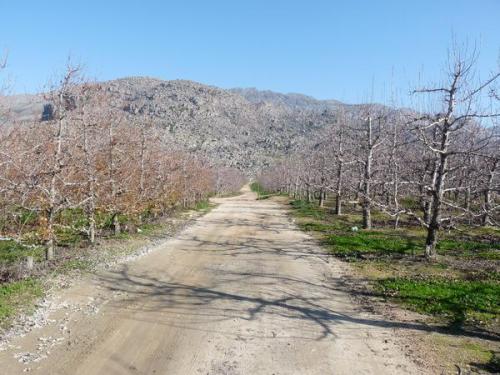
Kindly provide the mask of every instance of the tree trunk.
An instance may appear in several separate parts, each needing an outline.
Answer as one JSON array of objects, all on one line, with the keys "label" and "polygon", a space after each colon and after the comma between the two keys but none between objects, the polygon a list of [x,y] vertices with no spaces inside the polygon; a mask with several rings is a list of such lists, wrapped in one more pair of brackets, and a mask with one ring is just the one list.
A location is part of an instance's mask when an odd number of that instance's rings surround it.
[{"label": "tree trunk", "polygon": [[63,168],[62,153],[62,149],[63,135],[65,122],[63,112],[63,105],[64,101],[62,91],[59,97],[59,111],[60,111],[57,130],[55,137],[56,147],[54,157],[54,162],[50,185],[48,215],[47,214],[48,235],[48,240],[46,254],[46,259],[51,261],[54,257],[55,236],[53,227],[55,210],[58,203],[57,179]]},{"label": "tree trunk", "polygon": [[484,193],[484,213],[482,217],[482,226],[492,225],[491,219],[489,213],[491,209],[491,193],[489,189],[487,189]]},{"label": "tree trunk", "polygon": [[468,222],[470,226],[472,218],[470,214],[471,202],[471,190],[470,186],[467,186],[464,196],[464,207],[468,214]]},{"label": "tree trunk", "polygon": [[340,160],[339,165],[339,167],[337,173],[337,184],[336,188],[335,207],[335,214],[337,215],[341,215],[342,213],[342,203],[341,198],[342,192],[343,164],[342,160]]},{"label": "tree trunk", "polygon": [[424,214],[423,219],[424,223],[428,224],[430,220],[431,206],[431,202],[429,201],[425,201],[423,211],[424,209]]},{"label": "tree trunk", "polygon": [[436,250],[435,250],[437,242],[437,234],[439,227],[439,226],[435,224],[437,223],[431,222],[428,229],[427,234],[425,248],[425,254],[426,258],[430,259],[434,258],[436,254]]},{"label": "tree trunk", "polygon": [[307,202],[311,202],[312,200],[312,194],[309,183],[309,178],[306,184],[306,200]]},{"label": "tree trunk", "polygon": [[355,200],[359,202],[359,196],[363,186],[363,182],[361,179],[358,183],[358,185],[357,189],[355,193]]},{"label": "tree trunk", "polygon": [[497,166],[500,161],[496,159],[492,167],[489,172],[487,181],[486,188],[483,195],[484,197],[484,212],[481,222],[482,226],[493,225],[491,218],[490,213],[492,209],[491,191],[493,187],[493,179]]},{"label": "tree trunk", "polygon": [[371,209],[370,204],[368,200],[364,200],[366,201],[363,204],[363,218],[362,225],[364,229],[371,229],[372,227],[371,213]]},{"label": "tree trunk", "polygon": [[[426,224],[429,224],[431,219],[432,207],[433,202],[432,198],[427,200],[427,197],[424,206],[424,215],[423,219]],[[438,172],[438,163],[436,160],[434,163],[432,178],[431,183],[431,187],[433,190],[436,184]],[[424,193],[427,194],[427,192]]]},{"label": "tree trunk", "polygon": [[54,236],[55,238],[53,227],[53,215],[51,211],[49,211],[47,217],[47,224],[48,238],[46,247],[45,256],[47,261],[50,261],[54,259],[54,253],[55,241]]},{"label": "tree trunk", "polygon": [[141,142],[140,163],[140,181],[139,185],[140,193],[140,197],[142,198],[144,194],[145,169],[145,164],[146,142],[146,138],[144,126],[141,131]]},{"label": "tree trunk", "polygon": [[47,262],[48,261],[52,261],[54,258],[54,241],[55,240],[51,239],[47,242],[46,255],[45,253]]},{"label": "tree trunk", "polygon": [[32,256],[27,256],[26,261],[26,262],[25,266],[27,271],[29,271],[33,270],[34,264],[34,257]]},{"label": "tree trunk", "polygon": [[113,219],[113,223],[114,233],[115,235],[119,235],[121,232],[121,225],[120,223],[118,214],[114,214]]},{"label": "tree trunk", "polygon": [[318,196],[319,202],[319,207],[323,207],[326,199],[326,192],[324,188],[325,182],[326,179],[323,175],[320,180],[320,184],[319,197]]},{"label": "tree trunk", "polygon": [[372,154],[373,150],[372,137],[372,121],[370,117],[368,120],[368,125],[367,134],[368,138],[367,147],[368,147],[364,167],[363,192],[362,216],[363,218],[362,225],[364,229],[371,229],[372,226],[371,213],[370,190],[371,186],[371,174]]},{"label": "tree trunk", "polygon": [[324,205],[325,196],[324,193],[323,189],[320,189],[319,196],[319,207],[323,207]]},{"label": "tree trunk", "polygon": [[436,257],[436,251],[437,237],[441,221],[441,210],[444,191],[444,184],[447,171],[447,161],[448,157],[447,153],[448,131],[444,130],[442,135],[441,146],[442,151],[439,157],[435,183],[433,190],[430,221],[427,230],[427,236],[425,246],[425,254],[428,259]]},{"label": "tree trunk", "polygon": [[95,244],[95,204],[96,194],[95,189],[96,181],[96,173],[91,156],[91,151],[89,146],[88,127],[87,123],[84,118],[83,123],[83,127],[82,131],[83,135],[83,147],[85,158],[85,165],[87,176],[87,192],[88,202],[85,206],[87,212],[86,212],[89,222],[88,236],[91,244]]},{"label": "tree trunk", "polygon": [[95,218],[93,214],[92,214],[89,220],[89,240],[91,244],[94,244],[95,242]]},{"label": "tree trunk", "polygon": [[394,222],[394,229],[398,229],[399,224],[400,216],[399,214],[396,214]]}]

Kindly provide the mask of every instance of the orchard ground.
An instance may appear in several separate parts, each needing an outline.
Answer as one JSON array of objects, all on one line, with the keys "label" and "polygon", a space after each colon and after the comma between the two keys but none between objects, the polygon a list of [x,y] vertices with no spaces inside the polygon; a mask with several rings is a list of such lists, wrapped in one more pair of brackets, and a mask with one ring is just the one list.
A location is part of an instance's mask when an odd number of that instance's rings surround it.
[{"label": "orchard ground", "polygon": [[301,229],[313,235],[316,239],[332,256],[349,264],[354,273],[350,284],[362,301],[378,311],[384,311],[389,315],[401,315],[402,309],[416,312],[415,318],[428,325],[429,334],[417,336],[415,343],[449,371],[459,368],[495,373],[499,371],[500,329],[499,325],[500,305],[500,229],[491,227],[461,228],[441,233],[438,248],[438,257],[433,261],[428,261],[424,256],[425,231],[421,228],[402,222],[399,228],[393,229],[393,219],[379,212],[373,214],[374,228],[370,230],[360,230],[362,219],[359,208],[354,205],[347,205],[344,215],[334,216],[330,201],[322,208],[315,203],[298,200],[263,192],[260,198],[276,200],[291,207],[292,214]]}]

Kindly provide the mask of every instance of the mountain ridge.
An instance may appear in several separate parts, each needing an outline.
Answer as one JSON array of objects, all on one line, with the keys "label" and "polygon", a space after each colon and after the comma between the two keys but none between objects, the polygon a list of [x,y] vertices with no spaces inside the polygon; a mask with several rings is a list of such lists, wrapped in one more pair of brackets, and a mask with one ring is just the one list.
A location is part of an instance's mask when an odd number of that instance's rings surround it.
[{"label": "mountain ridge", "polygon": [[[345,104],[335,100],[319,100],[307,95],[293,93],[286,94],[252,88],[241,88],[225,89],[188,80],[163,80],[151,77],[125,77],[99,83],[116,102],[120,104],[119,109],[130,122],[140,124],[145,118],[154,125],[165,129],[166,137],[189,151],[198,153],[209,158],[215,164],[221,164],[253,172],[270,164],[278,158],[287,157],[298,147],[335,122],[340,111],[357,111],[365,105],[355,105]],[[19,121],[36,121],[40,119],[46,102],[42,94],[36,95],[23,95],[0,98],[0,103],[9,108],[13,119]]]}]

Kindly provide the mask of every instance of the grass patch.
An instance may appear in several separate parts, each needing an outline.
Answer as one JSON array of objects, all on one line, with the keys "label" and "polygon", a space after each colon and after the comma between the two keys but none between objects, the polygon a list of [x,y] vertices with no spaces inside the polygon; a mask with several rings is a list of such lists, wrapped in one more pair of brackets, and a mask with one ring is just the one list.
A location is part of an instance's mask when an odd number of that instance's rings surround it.
[{"label": "grass patch", "polygon": [[[345,258],[361,258],[368,255],[375,256],[414,255],[423,254],[426,231],[418,227],[408,227],[396,229],[385,228],[372,230],[360,230],[356,232],[351,231],[352,226],[360,226],[360,216],[355,214],[348,214],[340,216],[333,215],[327,208],[321,208],[317,204],[300,200],[292,200],[290,204],[296,217],[312,219],[307,221],[302,220],[298,225],[304,230],[324,233],[323,242],[329,248],[334,255]],[[491,229],[482,230],[476,230],[479,234],[458,239],[456,233],[442,234],[437,246],[438,255],[447,255],[459,257],[492,260],[500,260],[500,241],[478,241],[486,233],[492,233]]]},{"label": "grass patch", "polygon": [[215,206],[208,201],[210,200],[204,200],[196,203],[194,207],[194,210],[204,212],[208,212]]},{"label": "grass patch", "polygon": [[345,234],[337,234],[326,236],[323,242],[327,245],[332,253],[337,256],[344,257],[362,257],[363,255],[394,256],[395,254],[402,255],[406,254],[413,255],[421,250],[423,243],[410,237],[402,237],[397,234],[389,235],[384,233],[369,231],[362,231]]},{"label": "grass patch", "polygon": [[438,242],[437,249],[438,253],[444,255],[450,255],[461,256],[469,258],[473,257],[477,258],[495,260],[500,260],[500,242],[481,242],[470,240],[459,241],[447,239],[443,239]]},{"label": "grass patch", "polygon": [[289,203],[295,211],[296,216],[303,217],[310,217],[316,219],[325,219],[326,214],[324,210],[313,203],[300,200],[294,200]]},{"label": "grass patch", "polygon": [[452,324],[461,324],[465,322],[482,323],[493,319],[500,314],[500,283],[492,281],[478,281],[458,280],[436,279],[420,280],[405,278],[391,278],[377,281],[378,289],[386,296],[397,300],[406,306],[418,312],[446,317]]},{"label": "grass patch", "polygon": [[28,256],[33,256],[36,260],[40,260],[44,259],[44,249],[41,247],[35,247],[25,246],[14,241],[10,240],[0,240],[0,264],[10,265],[21,262]]},{"label": "grass patch", "polygon": [[43,292],[41,284],[36,279],[26,279],[24,280],[2,284],[0,284],[0,326],[6,326],[11,318],[15,315],[17,311],[31,308],[34,300],[42,296]]},{"label": "grass patch", "polygon": [[[425,234],[416,235],[404,229],[394,230],[377,230],[353,232],[343,231],[340,225],[325,225],[321,223],[308,223],[300,225],[307,230],[312,230],[326,232],[330,230],[332,234],[325,236],[323,243],[328,245],[332,253],[337,256],[344,257],[362,257],[367,255],[376,256],[414,255],[422,254],[425,241]],[[500,244],[489,243],[473,241],[461,241],[442,239],[437,246],[437,251],[439,255],[447,255],[471,259],[500,260]]]}]

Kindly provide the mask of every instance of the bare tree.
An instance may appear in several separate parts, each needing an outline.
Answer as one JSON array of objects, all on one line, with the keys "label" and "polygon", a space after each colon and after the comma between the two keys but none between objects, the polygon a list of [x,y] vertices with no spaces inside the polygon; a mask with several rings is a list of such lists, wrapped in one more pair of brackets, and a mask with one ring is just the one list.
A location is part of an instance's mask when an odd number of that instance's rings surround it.
[{"label": "bare tree", "polygon": [[[481,96],[495,81],[499,77],[500,72],[483,82],[472,84],[475,79],[473,71],[477,57],[475,53],[469,54],[455,49],[450,59],[448,78],[444,85],[434,87],[415,90],[414,93],[438,95],[439,102],[443,103],[443,107],[434,114],[426,114],[414,119],[415,127],[419,139],[435,157],[434,162],[433,178],[430,187],[432,198],[430,205],[430,216],[427,225],[427,236],[425,246],[425,255],[430,258],[436,256],[436,247],[438,232],[443,222],[451,220],[447,217],[442,217],[442,205],[454,206],[453,204],[445,201],[445,193],[455,188],[446,186],[446,180],[453,167],[449,167],[450,159],[464,151],[455,147],[454,141],[457,137],[457,134],[481,119],[499,116],[498,113],[485,112],[478,108]],[[473,152],[477,150],[471,149],[466,152]]]},{"label": "bare tree", "polygon": [[362,120],[364,124],[356,129],[363,134],[363,140],[359,149],[359,153],[357,161],[362,167],[361,189],[362,203],[362,225],[364,229],[371,229],[372,225],[371,211],[372,207],[372,191],[373,177],[376,172],[373,167],[375,151],[382,145],[385,139],[383,129],[386,119],[385,114],[381,113],[378,114],[374,113],[372,108],[368,108],[366,117]]},{"label": "bare tree", "polygon": [[[458,225],[498,225],[498,194],[500,183],[498,175],[500,140],[497,123],[500,116],[498,87],[500,73],[492,74],[488,79],[481,81],[474,72],[477,54],[455,49],[450,57],[447,80],[441,85],[415,90],[413,94],[425,95],[426,110],[399,110],[377,105],[364,105],[352,117],[339,121],[346,123],[341,127],[334,124],[310,144],[302,145],[288,164],[279,162],[268,171],[260,174],[259,179],[266,189],[278,189],[286,185],[295,198],[310,201],[312,194],[318,194],[320,206],[324,201],[322,192],[333,192],[336,198],[335,213],[341,214],[342,195],[351,197],[361,204],[363,228],[372,228],[372,209],[380,211],[393,218],[395,229],[403,218],[407,224],[417,223],[426,228],[425,254],[429,259],[435,256],[439,229],[443,227],[452,228]],[[288,168],[288,174],[278,172],[284,167]]]},{"label": "bare tree", "polygon": [[47,235],[47,240],[46,257],[48,261],[54,259],[55,238],[54,223],[57,213],[66,206],[66,201],[59,188],[64,179],[64,175],[66,165],[65,161],[66,157],[64,147],[67,128],[67,116],[68,112],[75,108],[74,98],[72,92],[82,68],[68,64],[66,71],[57,87],[50,92],[49,99],[56,104],[56,117],[55,121],[56,125],[52,138],[50,147],[52,152],[50,172],[49,170],[50,182],[48,188],[48,199],[45,211],[46,215]]},{"label": "bare tree", "polygon": [[336,125],[336,148],[334,149],[334,153],[336,164],[336,175],[335,198],[335,215],[342,215],[342,206],[344,175],[345,171],[344,171],[346,162],[345,157],[345,139],[346,125],[345,121],[346,117],[344,112],[340,113],[339,120]]}]

